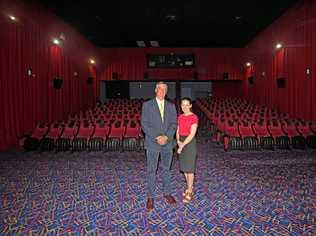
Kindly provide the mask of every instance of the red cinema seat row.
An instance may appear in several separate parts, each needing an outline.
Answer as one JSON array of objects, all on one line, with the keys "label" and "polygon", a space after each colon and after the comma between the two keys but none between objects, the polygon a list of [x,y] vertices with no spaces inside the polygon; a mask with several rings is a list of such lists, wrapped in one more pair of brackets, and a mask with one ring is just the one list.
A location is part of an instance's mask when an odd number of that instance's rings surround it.
[{"label": "red cinema seat row", "polygon": [[46,136],[42,140],[40,146],[40,150],[43,151],[53,151],[55,147],[55,143],[57,139],[61,137],[64,127],[64,125],[60,122],[56,122],[51,124],[48,132]]},{"label": "red cinema seat row", "polygon": [[233,149],[242,149],[242,139],[239,133],[238,128],[238,122],[231,120],[227,120],[226,124],[225,125],[224,136],[223,140],[224,146],[224,150],[227,151]]},{"label": "red cinema seat row", "polygon": [[262,119],[258,121],[256,121],[253,125],[253,129],[255,134],[259,141],[260,147],[264,149],[270,149],[274,150],[274,140],[270,134],[267,127],[267,123],[266,120]]},{"label": "red cinema seat row", "polygon": [[295,120],[293,121],[289,119],[287,119],[282,121],[282,128],[286,136],[290,139],[290,143],[294,149],[295,148],[304,149],[306,144],[306,141],[304,136],[298,131]]},{"label": "red cinema seat row", "polygon": [[244,120],[239,123],[239,132],[241,136],[243,145],[243,149],[258,149],[259,147],[259,141],[257,137],[254,132],[252,125],[249,121],[245,120]]},{"label": "red cinema seat row", "polygon": [[57,152],[60,151],[67,151],[71,149],[72,140],[75,138],[78,132],[79,128],[79,126],[77,122],[72,121],[72,122],[69,123],[65,125],[64,130],[60,138],[57,139],[55,145],[55,149]]},{"label": "red cinema seat row", "polygon": [[135,151],[140,149],[140,146],[139,141],[141,137],[141,127],[139,122],[134,120],[129,120],[127,124],[126,125],[126,131],[124,135],[123,146],[123,150],[128,151]]},{"label": "red cinema seat row", "polygon": [[43,139],[48,132],[49,131],[49,127],[48,125],[44,123],[41,123],[36,126],[36,127],[32,132],[30,135],[26,135],[22,136],[19,140],[20,144],[22,145],[24,149],[28,151],[32,151],[37,150],[37,149],[40,145],[41,140]]},{"label": "red cinema seat row", "polygon": [[87,121],[83,121],[85,122],[81,122],[79,127],[78,132],[72,141],[72,151],[83,151],[87,149],[89,141],[92,136],[94,132],[94,126],[90,123]]},{"label": "red cinema seat row", "polygon": [[122,143],[125,131],[124,121],[118,120],[111,124],[111,127],[107,142],[106,141],[106,146],[107,150],[112,151],[121,151]]}]

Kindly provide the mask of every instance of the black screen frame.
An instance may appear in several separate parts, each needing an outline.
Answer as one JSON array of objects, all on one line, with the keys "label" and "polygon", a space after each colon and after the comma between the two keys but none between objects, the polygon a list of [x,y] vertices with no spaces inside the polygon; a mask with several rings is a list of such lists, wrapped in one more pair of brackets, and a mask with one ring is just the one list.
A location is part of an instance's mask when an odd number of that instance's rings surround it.
[{"label": "black screen frame", "polygon": [[[148,54],[146,55],[147,69],[191,69],[195,68],[195,54],[191,53],[183,54],[185,53],[177,53],[173,54]],[[177,65],[173,66],[167,65],[169,64],[154,66],[150,66],[150,59],[153,57],[158,57],[160,56],[168,58],[172,57],[177,58],[186,57],[186,56],[191,58],[193,62],[192,65],[184,66],[186,65],[181,66]]]}]

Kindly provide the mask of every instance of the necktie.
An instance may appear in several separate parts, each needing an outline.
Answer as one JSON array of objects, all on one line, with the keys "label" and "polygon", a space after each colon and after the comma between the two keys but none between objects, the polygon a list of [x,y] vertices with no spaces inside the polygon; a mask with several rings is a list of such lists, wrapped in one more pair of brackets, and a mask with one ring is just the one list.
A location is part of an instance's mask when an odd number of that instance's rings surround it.
[{"label": "necktie", "polygon": [[162,121],[163,121],[164,117],[164,106],[163,102],[160,102],[159,104],[159,108]]}]

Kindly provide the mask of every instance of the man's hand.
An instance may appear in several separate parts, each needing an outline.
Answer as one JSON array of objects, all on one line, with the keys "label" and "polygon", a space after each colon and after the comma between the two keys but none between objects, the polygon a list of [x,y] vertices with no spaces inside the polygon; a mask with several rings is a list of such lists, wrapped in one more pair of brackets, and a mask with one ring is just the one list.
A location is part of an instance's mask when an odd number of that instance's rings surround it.
[{"label": "man's hand", "polygon": [[167,144],[168,138],[167,136],[163,135],[156,137],[156,140],[158,144],[162,146],[163,145]]}]

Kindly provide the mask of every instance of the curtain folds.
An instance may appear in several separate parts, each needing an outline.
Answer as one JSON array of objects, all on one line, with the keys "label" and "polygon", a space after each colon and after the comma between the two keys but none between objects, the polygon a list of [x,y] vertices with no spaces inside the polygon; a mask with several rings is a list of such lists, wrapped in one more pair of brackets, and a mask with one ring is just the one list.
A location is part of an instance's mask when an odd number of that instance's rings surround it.
[{"label": "curtain folds", "polygon": [[[312,0],[305,0],[303,5],[293,7],[254,39],[245,49],[243,55],[244,58],[251,58],[253,61],[252,71],[248,68],[244,69],[243,92],[243,96],[250,101],[279,109],[279,111],[288,113],[295,118],[301,118],[309,120],[316,120],[316,34],[316,2]],[[277,87],[277,78],[285,78],[286,83],[286,87],[281,89]],[[255,77],[255,83],[253,86],[249,85],[247,79],[251,74]],[[278,50],[274,48],[277,42],[283,43],[283,48]],[[311,72],[310,76],[305,73],[308,67]]]},{"label": "curtain folds", "polygon": [[[51,122],[58,119],[65,119],[71,113],[76,113],[87,108],[96,101],[96,89],[92,86],[87,85],[86,81],[88,76],[96,77],[96,68],[88,65],[89,56],[96,56],[96,49],[89,42],[56,17],[38,6],[26,5],[18,1],[1,1],[0,29],[0,40],[1,44],[0,53],[0,104],[1,108],[0,123],[0,151],[17,145],[19,136],[32,131],[38,122]],[[57,37],[62,33],[67,36],[61,46],[53,46],[52,37]],[[53,79],[57,76],[63,79],[63,85],[61,89],[57,90],[53,88]],[[8,13],[13,14],[18,21],[9,20]],[[26,73],[29,68],[32,72],[31,77]],[[78,76],[74,76],[74,72],[78,72]]]}]

